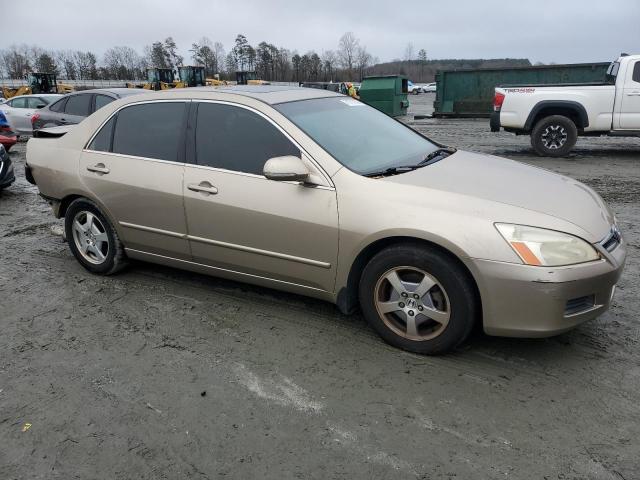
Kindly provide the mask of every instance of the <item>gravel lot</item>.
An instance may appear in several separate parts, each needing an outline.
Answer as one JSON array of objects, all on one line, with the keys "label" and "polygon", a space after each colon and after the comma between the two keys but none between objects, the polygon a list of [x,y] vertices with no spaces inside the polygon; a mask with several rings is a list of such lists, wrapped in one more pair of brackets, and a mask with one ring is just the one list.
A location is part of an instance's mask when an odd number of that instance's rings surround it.
[{"label": "gravel lot", "polygon": [[[421,357],[386,346],[358,316],[343,317],[332,304],[139,262],[115,277],[92,276],[79,266],[58,234],[61,224],[23,176],[25,144],[20,142],[10,154],[17,167],[18,180],[0,198],[0,479],[216,479],[220,478],[393,479],[628,479],[640,478],[640,359],[639,343],[640,139],[580,139],[572,157],[553,161],[532,155],[528,137],[489,133],[488,120],[408,120],[414,127],[445,144],[500,155],[569,175],[592,186],[613,206],[629,246],[629,259],[611,310],[598,319],[553,339],[527,340],[491,338],[478,333],[462,349],[446,357]],[[411,96],[412,113],[428,113],[434,95]]]}]

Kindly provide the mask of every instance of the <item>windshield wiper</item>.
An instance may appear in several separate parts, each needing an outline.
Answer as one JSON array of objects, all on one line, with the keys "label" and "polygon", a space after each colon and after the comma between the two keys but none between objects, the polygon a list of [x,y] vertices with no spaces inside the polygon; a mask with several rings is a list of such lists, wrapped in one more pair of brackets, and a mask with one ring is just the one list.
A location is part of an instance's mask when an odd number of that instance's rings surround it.
[{"label": "windshield wiper", "polygon": [[421,166],[426,166],[436,162],[458,151],[454,148],[448,147],[444,147],[446,148],[441,148],[434,151],[428,154],[418,165]]},{"label": "windshield wiper", "polygon": [[415,170],[432,164],[456,152],[456,148],[445,147],[436,150],[430,153],[421,161],[417,164],[411,165],[406,165],[388,168],[384,170],[363,174],[367,177],[376,177],[400,174]]}]

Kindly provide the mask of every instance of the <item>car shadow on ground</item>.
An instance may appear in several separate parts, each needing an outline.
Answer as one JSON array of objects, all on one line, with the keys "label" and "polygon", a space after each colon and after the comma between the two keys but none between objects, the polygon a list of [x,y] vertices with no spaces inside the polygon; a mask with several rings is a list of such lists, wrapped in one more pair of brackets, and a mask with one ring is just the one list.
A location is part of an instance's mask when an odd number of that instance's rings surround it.
[{"label": "car shadow on ground", "polygon": [[[419,358],[424,356],[406,352],[387,346],[381,338],[369,326],[359,310],[349,315],[342,314],[336,306],[328,302],[295,294],[169,267],[138,261],[132,261],[130,267],[124,272],[116,277],[131,275],[139,275],[159,281],[172,282],[184,287],[196,289],[202,292],[225,296],[229,298],[265,304],[274,307],[312,317],[314,322],[324,323],[322,330],[328,334],[359,337],[366,336],[373,340],[372,343],[403,354],[414,355]],[[493,355],[498,352],[499,357],[507,358],[513,356],[538,359],[546,357],[558,358],[558,356],[566,354],[567,348],[574,343],[570,332],[554,337],[533,339],[494,337],[484,333],[479,323],[467,340],[451,354],[458,356],[470,354]],[[268,322],[268,316],[263,319]]]}]

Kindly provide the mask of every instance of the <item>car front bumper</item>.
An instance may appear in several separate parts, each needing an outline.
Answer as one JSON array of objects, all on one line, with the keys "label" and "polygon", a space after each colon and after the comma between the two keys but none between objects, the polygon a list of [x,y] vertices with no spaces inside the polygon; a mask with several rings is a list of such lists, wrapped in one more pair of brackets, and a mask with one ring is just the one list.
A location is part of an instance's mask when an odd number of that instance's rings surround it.
[{"label": "car front bumper", "polygon": [[545,337],[560,334],[600,315],[609,308],[618,281],[622,273],[626,256],[626,246],[623,240],[612,252],[603,251],[603,259],[591,263],[560,267],[539,267],[475,259],[468,265],[478,282],[482,303],[484,331],[490,335],[517,337]]}]

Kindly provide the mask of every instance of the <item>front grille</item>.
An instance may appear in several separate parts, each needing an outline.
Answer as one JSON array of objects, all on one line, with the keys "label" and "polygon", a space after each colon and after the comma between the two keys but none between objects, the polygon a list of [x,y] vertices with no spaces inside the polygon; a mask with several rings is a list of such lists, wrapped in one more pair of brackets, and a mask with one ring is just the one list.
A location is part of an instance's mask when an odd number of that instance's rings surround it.
[{"label": "front grille", "polygon": [[621,235],[617,227],[612,227],[611,231],[607,238],[601,242],[602,247],[609,252],[611,252],[617,248],[621,242]]},{"label": "front grille", "polygon": [[594,294],[586,296],[580,297],[568,300],[565,307],[565,316],[573,315],[581,313],[590,309],[594,307],[595,303],[595,296]]}]

